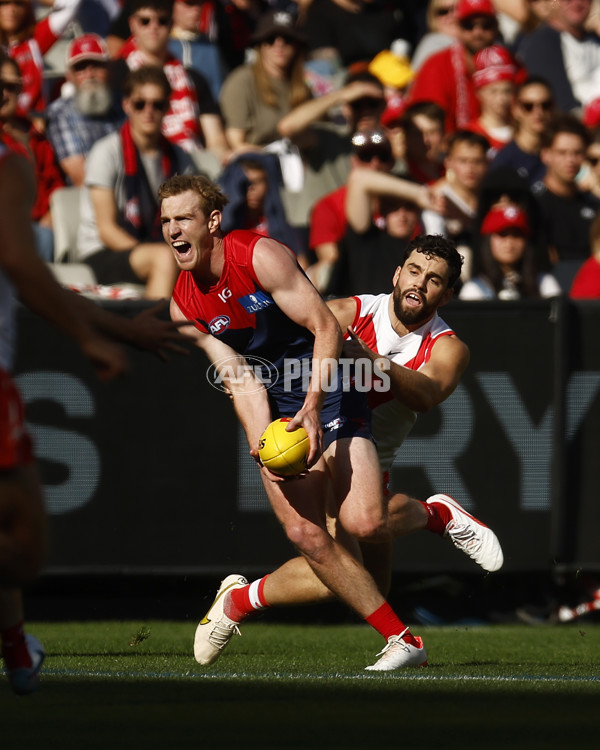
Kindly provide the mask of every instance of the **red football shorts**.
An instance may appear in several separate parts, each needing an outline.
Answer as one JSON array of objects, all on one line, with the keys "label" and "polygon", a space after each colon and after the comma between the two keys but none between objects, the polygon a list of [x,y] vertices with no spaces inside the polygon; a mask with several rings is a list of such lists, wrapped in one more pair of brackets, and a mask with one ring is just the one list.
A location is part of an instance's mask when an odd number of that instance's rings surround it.
[{"label": "red football shorts", "polygon": [[33,461],[32,443],[25,426],[24,406],[21,397],[13,380],[4,370],[0,369],[0,470],[8,470]]}]

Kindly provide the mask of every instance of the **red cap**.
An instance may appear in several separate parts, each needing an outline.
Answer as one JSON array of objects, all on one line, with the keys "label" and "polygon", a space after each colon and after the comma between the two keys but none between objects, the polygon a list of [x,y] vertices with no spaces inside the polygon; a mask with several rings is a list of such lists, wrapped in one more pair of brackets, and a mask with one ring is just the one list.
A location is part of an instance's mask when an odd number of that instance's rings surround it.
[{"label": "red cap", "polygon": [[496,17],[496,12],[491,0],[459,0],[455,10],[455,16],[459,21],[474,15],[487,15]]},{"label": "red cap", "polygon": [[103,38],[98,35],[93,33],[89,33],[78,37],[71,41],[67,50],[66,57],[67,66],[71,66],[81,60],[96,60],[108,62],[110,57],[106,44]]},{"label": "red cap", "polygon": [[481,228],[481,235],[488,235],[501,232],[507,229],[517,229],[523,232],[525,236],[529,237],[531,232],[527,215],[520,207],[513,205],[493,207],[488,213],[484,219]]},{"label": "red cap", "polygon": [[401,119],[404,113],[405,107],[405,102],[403,97],[395,94],[390,97],[387,101],[386,107],[380,118],[380,122],[384,127],[388,127],[392,123]]},{"label": "red cap", "polygon": [[594,129],[598,128],[600,125],[600,98],[596,98],[585,106],[582,117],[582,122],[587,128]]},{"label": "red cap", "polygon": [[475,88],[479,88],[500,81],[514,81],[517,71],[517,67],[511,55],[507,49],[500,45],[492,45],[479,51],[474,57],[474,72],[472,78]]}]

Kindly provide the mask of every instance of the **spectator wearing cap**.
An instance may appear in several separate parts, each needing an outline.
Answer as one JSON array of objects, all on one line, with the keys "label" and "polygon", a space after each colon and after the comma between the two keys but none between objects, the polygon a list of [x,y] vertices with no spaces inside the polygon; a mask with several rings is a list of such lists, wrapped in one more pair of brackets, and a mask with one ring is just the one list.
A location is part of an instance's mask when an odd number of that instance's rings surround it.
[{"label": "spectator wearing cap", "polygon": [[[173,0],[131,0],[129,21],[131,36],[118,52],[117,59],[110,65],[110,81],[114,95],[120,95],[122,83],[128,71],[136,70],[145,65],[158,65],[162,67],[169,81],[171,89],[169,108],[162,121],[163,133],[167,139],[190,153],[203,169],[212,169],[210,155],[220,163],[228,158],[230,151],[228,147],[218,106],[214,100],[205,78],[194,69],[186,69],[180,61],[168,51],[169,36],[172,25]],[[205,149],[210,153],[206,159],[203,153]]]},{"label": "spectator wearing cap", "polygon": [[[333,269],[339,258],[339,244],[346,233],[347,223],[345,205],[347,190],[347,185],[345,184],[319,199],[315,204],[311,214],[309,240],[309,249],[314,255],[317,261],[306,271],[316,287],[323,293],[327,293]],[[394,164],[394,158],[390,142],[382,130],[357,131],[352,137],[351,170],[366,169],[389,172]]]},{"label": "spectator wearing cap", "polygon": [[480,106],[475,91],[472,78],[474,70],[473,58],[478,52],[494,43],[498,34],[498,25],[495,10],[491,0],[458,0],[455,12],[458,23],[458,36],[456,42],[446,49],[432,55],[424,63],[418,72],[408,91],[407,105],[420,101],[433,101],[443,108],[446,113],[445,129],[447,134],[464,127],[480,114]]},{"label": "spectator wearing cap", "polygon": [[552,274],[541,271],[537,266],[535,248],[530,244],[531,232],[529,219],[524,209],[517,204],[503,203],[492,207],[485,217],[481,227],[482,241],[480,251],[480,272],[473,278],[465,282],[459,294],[459,299],[468,301],[498,299],[507,301],[512,300],[553,297],[561,293],[560,286]]},{"label": "spectator wearing cap", "polygon": [[92,148],[86,161],[85,182],[80,201],[81,217],[78,234],[79,258],[91,267],[99,284],[106,285],[128,283],[145,285],[145,296],[151,299],[169,298],[177,275],[177,269],[169,247],[163,242],[157,196],[159,185],[174,174],[190,173],[196,170],[190,156],[162,135],[162,120],[169,107],[170,84],[162,68],[158,66],[143,66],[128,74],[124,86],[123,110],[126,114],[126,120],[119,130],[100,139]]},{"label": "spectator wearing cap", "polygon": [[501,45],[494,44],[480,51],[474,57],[473,83],[480,106],[480,115],[468,124],[465,128],[484,135],[490,143],[489,159],[493,158],[498,151],[509,143],[514,135],[511,113],[511,108],[515,91],[515,85],[518,69],[509,51]]},{"label": "spectator wearing cap", "polygon": [[550,123],[555,107],[551,86],[546,80],[537,76],[529,76],[521,83],[517,85],[511,106],[511,112],[514,131],[514,136],[505,146],[498,150],[491,163],[489,170],[493,171],[502,168],[512,168],[532,185],[544,178],[546,168],[541,159],[542,138]]},{"label": "spectator wearing cap", "polygon": [[47,135],[54,149],[62,169],[71,185],[78,187],[83,185],[86,157],[96,141],[118,129],[124,118],[120,109],[114,106],[111,91],[108,85],[108,72],[109,54],[104,40],[96,34],[86,34],[72,40],[66,51],[66,83],[61,95],[49,105],[47,112]]},{"label": "spectator wearing cap", "polygon": [[590,192],[580,190],[577,177],[584,163],[590,140],[589,133],[579,119],[567,114],[560,114],[554,118],[543,137],[541,157],[546,167],[544,179],[532,186],[532,192],[538,203],[543,217],[543,226],[553,272],[565,292],[569,290],[576,272],[590,254],[590,227],[600,208],[600,200]]},{"label": "spectator wearing cap", "polygon": [[551,83],[558,110],[581,116],[582,108],[595,99],[600,89],[600,39],[595,33],[587,31],[586,24],[591,8],[591,0],[555,0],[553,12],[533,32],[522,37],[517,50],[517,54],[531,75],[543,76]]},{"label": "spectator wearing cap", "polygon": [[306,44],[306,36],[297,28],[292,14],[279,11],[270,11],[260,18],[251,40],[257,54],[253,62],[239,67],[229,74],[221,88],[220,103],[225,123],[226,137],[234,154],[260,150],[265,146],[280,139],[278,123],[290,112],[310,98],[310,91],[304,80],[304,59]]}]

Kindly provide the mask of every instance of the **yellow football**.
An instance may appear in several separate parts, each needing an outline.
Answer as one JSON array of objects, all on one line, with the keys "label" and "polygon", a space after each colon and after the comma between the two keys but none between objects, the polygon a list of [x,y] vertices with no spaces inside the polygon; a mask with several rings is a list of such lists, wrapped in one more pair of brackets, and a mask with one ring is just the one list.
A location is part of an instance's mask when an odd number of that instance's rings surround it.
[{"label": "yellow football", "polygon": [[260,439],[259,444],[259,456],[262,464],[275,474],[282,476],[291,476],[296,475],[306,470],[307,459],[310,447],[310,441],[304,428],[300,427],[290,432],[285,430],[292,418],[281,418],[269,424]]}]

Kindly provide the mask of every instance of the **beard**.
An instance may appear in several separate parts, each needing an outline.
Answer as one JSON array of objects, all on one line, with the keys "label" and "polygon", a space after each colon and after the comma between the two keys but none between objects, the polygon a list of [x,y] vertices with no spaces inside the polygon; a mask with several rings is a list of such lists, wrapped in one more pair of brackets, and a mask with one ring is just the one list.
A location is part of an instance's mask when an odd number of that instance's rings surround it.
[{"label": "beard", "polygon": [[[402,324],[406,326],[418,324],[424,322],[430,318],[435,309],[432,305],[427,305],[423,299],[422,295],[410,289],[406,292],[402,292],[396,287],[393,293],[393,307],[395,316]],[[413,293],[418,294],[422,302],[422,306],[418,308],[407,307],[403,305],[403,301],[408,293]]]},{"label": "beard", "polygon": [[95,82],[87,83],[77,90],[75,97],[76,106],[83,115],[90,117],[106,115],[111,107],[112,101],[111,92],[106,84],[93,81]]}]

